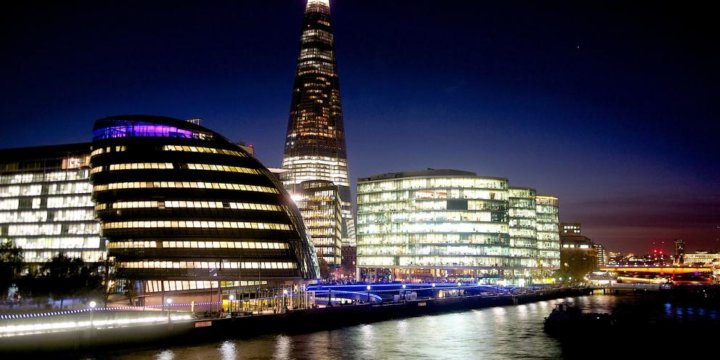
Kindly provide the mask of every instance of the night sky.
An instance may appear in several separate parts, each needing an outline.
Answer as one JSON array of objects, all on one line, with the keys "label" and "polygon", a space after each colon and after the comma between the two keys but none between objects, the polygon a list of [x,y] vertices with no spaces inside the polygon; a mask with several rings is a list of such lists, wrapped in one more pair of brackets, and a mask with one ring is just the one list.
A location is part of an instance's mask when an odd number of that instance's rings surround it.
[{"label": "night sky", "polygon": [[[533,186],[540,193],[560,196],[560,221],[583,223],[583,233],[611,250],[647,252],[655,241],[670,252],[672,239],[684,238],[690,249],[720,250],[720,125],[717,118],[720,96],[720,30],[710,2],[570,1],[333,0],[331,6],[344,110],[351,179],[402,170],[453,168],[509,178],[512,186]],[[204,125],[232,139],[254,144],[260,160],[267,166],[280,166],[305,0],[218,1],[36,1],[11,1],[0,13],[0,105],[3,127],[0,133],[0,148],[7,148],[89,141],[94,119],[117,114],[152,114],[183,118],[201,117]]]}]

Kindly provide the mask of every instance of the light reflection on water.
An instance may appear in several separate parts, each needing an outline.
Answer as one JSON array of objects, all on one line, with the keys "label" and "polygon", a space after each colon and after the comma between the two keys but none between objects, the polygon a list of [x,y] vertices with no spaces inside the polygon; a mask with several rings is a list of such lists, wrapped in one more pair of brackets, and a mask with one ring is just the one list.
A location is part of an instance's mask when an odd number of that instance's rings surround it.
[{"label": "light reflection on water", "polygon": [[[559,342],[543,333],[543,321],[557,303],[569,300],[559,299],[515,306],[497,307],[460,312],[387,321],[301,335],[278,335],[264,336],[251,339],[231,340],[195,346],[178,346],[171,348],[127,354],[119,358],[128,360],[149,359],[319,359],[387,359],[554,359],[563,357]],[[610,313],[618,300],[612,296],[595,295],[568,299],[587,311]]]}]

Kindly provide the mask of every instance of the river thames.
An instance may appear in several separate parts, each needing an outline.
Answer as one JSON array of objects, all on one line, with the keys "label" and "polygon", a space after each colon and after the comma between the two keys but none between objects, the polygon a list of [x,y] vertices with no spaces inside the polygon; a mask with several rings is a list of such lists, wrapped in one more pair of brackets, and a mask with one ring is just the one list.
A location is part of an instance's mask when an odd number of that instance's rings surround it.
[{"label": "river thames", "polygon": [[590,312],[610,312],[621,302],[629,301],[627,297],[596,295],[545,301],[513,306],[497,307],[387,321],[298,335],[275,335],[244,339],[226,340],[202,345],[184,346],[113,355],[112,358],[132,360],[145,359],[169,360],[174,359],[494,359],[555,359],[572,357],[557,339],[547,336],[543,331],[543,321],[558,302],[571,301]]}]

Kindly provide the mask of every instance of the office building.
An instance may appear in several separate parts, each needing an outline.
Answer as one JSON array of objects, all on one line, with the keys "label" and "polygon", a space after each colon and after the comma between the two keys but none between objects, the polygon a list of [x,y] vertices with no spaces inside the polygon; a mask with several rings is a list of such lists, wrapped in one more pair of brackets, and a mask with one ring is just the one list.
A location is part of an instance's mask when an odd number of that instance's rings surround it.
[{"label": "office building", "polygon": [[551,276],[552,272],[560,267],[560,257],[559,212],[559,198],[552,196],[544,196],[538,195],[536,198],[536,212],[538,256],[539,265],[544,276]]},{"label": "office building", "polygon": [[[520,284],[530,281],[543,281],[551,276],[540,272],[541,261],[546,261],[544,270],[548,272],[559,268],[559,243],[552,241],[558,237],[557,216],[557,198],[548,206],[546,199],[542,204],[550,208],[539,208],[536,192],[528,188],[509,188],[507,179],[494,177],[482,177],[468,171],[427,169],[429,170],[385,174],[358,179],[357,252],[357,266],[365,280],[450,281],[478,281],[492,283],[507,281]],[[550,214],[540,221],[535,213]],[[544,235],[542,249],[540,245],[540,234]]]},{"label": "office building", "polygon": [[114,259],[117,276],[150,302],[157,303],[159,297],[169,292],[194,293],[212,293],[213,289],[243,288],[251,290],[259,287],[288,286],[314,280],[318,275],[317,259],[311,242],[296,206],[277,180],[260,162],[236,145],[209,129],[184,121],[156,116],[130,115],[104,118],[95,122],[91,163],[92,194],[104,236],[109,240],[109,256]]},{"label": "office building", "polygon": [[537,276],[538,258],[537,238],[536,191],[531,188],[523,188],[511,187],[508,189],[509,219],[509,234],[510,238],[509,249],[509,255],[513,260],[518,261],[522,264],[521,269],[522,273],[514,274],[514,277],[520,277],[533,275]]},{"label": "office building", "polygon": [[94,215],[94,205],[91,199],[90,169],[89,164],[91,147],[90,143],[73,144],[0,150],[0,242],[10,242],[22,249],[24,260],[30,270],[34,270],[61,252],[71,258],[80,258],[87,263],[99,263],[105,260],[105,242],[100,235],[100,226]]},{"label": "office building", "polygon": [[323,258],[333,271],[341,265],[341,233],[342,219],[338,187],[329,181],[307,181],[302,183],[293,195],[311,237],[319,258]]},{"label": "office building", "polygon": [[578,281],[582,281],[586,275],[590,273],[594,270],[598,269],[600,261],[596,245],[587,237],[582,234],[581,223],[560,223],[560,237],[561,247],[560,251],[561,275],[567,279]]}]

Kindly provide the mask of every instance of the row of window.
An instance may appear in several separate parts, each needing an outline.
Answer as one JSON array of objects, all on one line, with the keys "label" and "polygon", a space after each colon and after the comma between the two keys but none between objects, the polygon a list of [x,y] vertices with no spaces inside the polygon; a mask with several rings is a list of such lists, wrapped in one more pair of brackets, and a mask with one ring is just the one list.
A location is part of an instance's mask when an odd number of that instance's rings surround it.
[{"label": "row of window", "polygon": [[110,190],[129,189],[160,188],[175,188],[198,189],[207,189],[230,190],[249,191],[278,194],[279,192],[276,188],[263,186],[229,183],[192,182],[170,181],[157,181],[155,182],[127,182],[96,185],[92,188],[94,192],[106,191]]},{"label": "row of window", "polygon": [[277,205],[253,203],[227,202],[205,201],[186,201],[122,201],[108,204],[104,203],[99,203],[95,205],[95,210],[116,209],[143,208],[225,208],[237,210],[250,210],[273,211],[283,211],[282,207]]},{"label": "row of window", "polygon": [[0,197],[36,196],[44,195],[48,194],[52,195],[71,194],[76,194],[91,193],[91,187],[90,182],[85,179],[82,181],[77,181],[61,183],[41,184],[24,185],[0,186]]},{"label": "row of window", "polygon": [[96,250],[100,248],[100,238],[97,236],[89,236],[85,237],[51,237],[29,238],[13,238],[14,244],[24,250],[33,249],[94,249]]},{"label": "row of window", "polygon": [[374,192],[378,192],[404,190],[414,190],[444,188],[453,189],[468,188],[482,190],[487,190],[491,189],[498,190],[508,190],[508,180],[500,179],[464,177],[450,177],[446,178],[440,177],[430,177],[428,178],[410,178],[386,181],[371,181],[358,184],[358,193],[362,194]]},{"label": "row of window", "polygon": [[442,223],[397,223],[375,224],[370,224],[362,226],[358,226],[358,234],[376,234],[399,233],[486,233],[495,234],[499,233],[508,234],[508,225],[504,223],[479,223],[457,222],[444,222]]},{"label": "row of window", "polygon": [[47,235],[62,235],[67,234],[82,235],[80,234],[97,235],[99,232],[99,224],[95,222],[91,222],[89,223],[79,223],[59,224],[55,223],[47,224],[46,223],[36,224],[11,225],[7,226],[7,236],[24,236]]},{"label": "row of window", "polygon": [[80,169],[82,170],[52,172],[44,173],[27,173],[8,175],[0,175],[0,184],[11,184],[34,183],[48,182],[65,181],[84,180],[88,179],[88,169]]},{"label": "row of window", "polygon": [[229,229],[251,229],[274,230],[292,230],[289,224],[268,223],[244,222],[218,221],[200,221],[155,220],[151,221],[135,221],[107,222],[103,224],[103,229],[136,229],[159,228],[206,228]]},{"label": "row of window", "polygon": [[[383,212],[402,211],[416,211],[439,210],[448,210],[448,201],[452,202],[454,199],[444,199],[440,200],[428,199],[418,199],[410,200],[406,199],[399,201],[387,201],[372,203],[364,203],[358,209],[358,214]],[[505,211],[508,207],[505,201],[467,200],[467,210],[472,211]]]},{"label": "row of window", "polygon": [[120,242],[112,242],[107,245],[111,249],[142,248],[157,248],[158,242],[164,248],[188,248],[211,249],[272,249],[289,249],[288,243],[269,242],[227,241],[140,241],[122,241]]},{"label": "row of window", "polygon": [[419,256],[503,256],[509,255],[509,248],[502,246],[472,246],[460,245],[458,246],[364,246],[357,247],[357,255],[369,256],[380,255],[396,255]]},{"label": "row of window", "polygon": [[[105,153],[109,153],[113,151],[113,147],[107,146],[109,147],[101,148],[103,147],[99,148],[93,150],[90,155],[92,157]],[[126,151],[126,146],[122,145],[118,146],[114,146],[114,151],[117,152],[121,152]]]},{"label": "row of window", "polygon": [[454,200],[452,199],[484,200],[507,201],[507,193],[493,190],[461,189],[426,189],[424,190],[408,190],[390,191],[367,193],[358,193],[357,200],[359,206],[380,202],[401,201],[429,200],[434,199],[441,199]]},{"label": "row of window", "polygon": [[172,163],[125,163],[121,164],[111,164],[109,169],[110,171],[127,170],[132,170],[155,169],[172,169],[174,168]]},{"label": "row of window", "polygon": [[364,256],[357,258],[358,266],[417,266],[440,267],[463,266],[475,266],[484,267],[503,266],[506,261],[506,257],[465,256],[453,257],[423,256]]},{"label": "row of window", "polygon": [[0,224],[15,223],[51,222],[74,221],[94,221],[95,215],[91,209],[80,209],[78,210],[67,210],[49,211],[45,210],[10,212],[0,212]]},{"label": "row of window", "polygon": [[289,170],[283,176],[285,185],[292,184],[298,184],[305,181],[320,180],[332,181],[335,185],[342,186],[349,186],[347,166],[347,161],[341,158],[320,156],[288,156],[283,158],[282,168]]},{"label": "row of window", "polygon": [[[145,292],[150,293],[168,291],[185,291],[190,290],[217,289],[218,285],[218,281],[153,281],[145,281]],[[243,280],[241,281],[234,281],[230,282],[226,281],[220,281],[222,288],[228,287],[251,286],[267,285],[267,281],[263,280]]]},{"label": "row of window", "polygon": [[234,150],[220,149],[215,148],[194,146],[176,145],[163,145],[163,151],[175,151],[190,152],[207,153],[227,155],[242,157],[247,157],[243,152]]},{"label": "row of window", "polygon": [[258,175],[261,173],[258,170],[244,167],[233,166],[212,164],[187,164],[188,169],[196,170],[219,171],[240,173],[253,174]]},{"label": "row of window", "polygon": [[45,263],[58,255],[62,251],[68,258],[81,258],[84,262],[89,263],[99,262],[105,260],[106,255],[105,251],[95,250],[74,251],[58,250],[44,250],[40,251],[32,250],[23,251],[25,263]]},{"label": "row of window", "polygon": [[224,261],[220,262],[216,261],[127,261],[117,262],[117,268],[136,269],[207,269],[213,271],[217,271],[223,269],[297,269],[297,264],[293,262],[272,262],[268,261],[262,262],[244,262]]},{"label": "row of window", "polygon": [[416,223],[429,222],[492,222],[495,220],[490,211],[400,211],[397,212],[358,215],[358,224],[365,224],[383,222],[389,222],[393,223],[406,222]]}]

